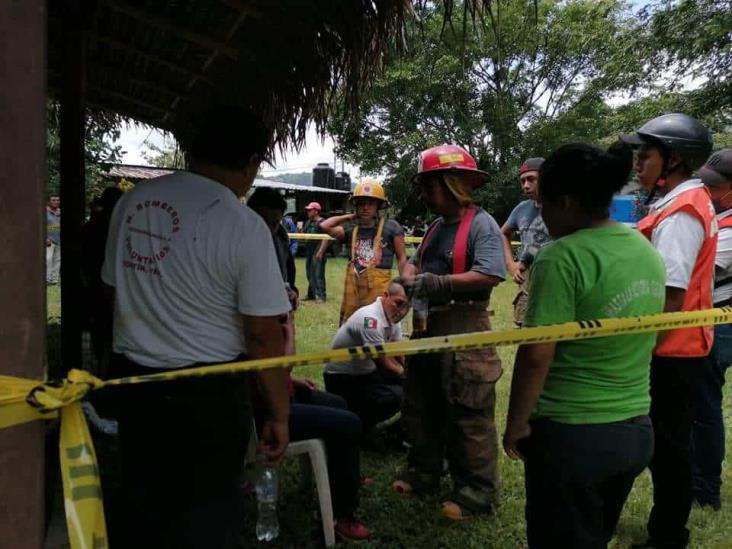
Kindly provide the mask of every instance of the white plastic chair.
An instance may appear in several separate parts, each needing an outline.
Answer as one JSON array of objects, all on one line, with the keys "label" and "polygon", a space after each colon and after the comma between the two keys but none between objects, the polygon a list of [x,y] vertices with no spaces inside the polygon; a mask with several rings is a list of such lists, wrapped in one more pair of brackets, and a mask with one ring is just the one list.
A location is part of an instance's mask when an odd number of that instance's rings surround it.
[{"label": "white plastic chair", "polygon": [[320,439],[309,439],[301,441],[290,442],[284,456],[289,457],[300,456],[302,471],[308,471],[308,458],[314,475],[321,515],[325,546],[332,548],[335,544],[335,537],[334,524],[326,452],[324,442]]},{"label": "white plastic chair", "polygon": [[[319,501],[323,530],[325,547],[333,547],[335,543],[334,523],[325,445],[321,439],[307,439],[307,440],[291,442],[285,453],[285,457],[292,457],[299,456],[302,471],[310,478],[314,477]],[[253,463],[256,458],[257,436],[254,425],[249,442],[246,459],[247,463]],[[309,465],[312,470],[312,476],[309,472]]]}]

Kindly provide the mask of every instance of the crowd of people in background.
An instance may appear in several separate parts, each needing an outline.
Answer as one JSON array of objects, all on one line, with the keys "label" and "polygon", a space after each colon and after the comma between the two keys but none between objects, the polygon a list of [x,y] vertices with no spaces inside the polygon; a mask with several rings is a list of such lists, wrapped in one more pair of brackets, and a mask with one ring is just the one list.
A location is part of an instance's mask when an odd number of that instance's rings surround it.
[{"label": "crowd of people in background", "polygon": [[[119,377],[155,373],[239,360],[297,354],[296,330],[301,291],[297,288],[295,254],[304,250],[308,288],[303,300],[325,303],[327,252],[332,240],[345,244],[348,257],[334,349],[490,330],[492,290],[507,279],[517,287],[512,320],[518,328],[587,320],[706,309],[732,304],[732,149],[712,153],[712,134],[698,121],[681,113],[659,116],[605,149],[577,142],[522,162],[516,176],[524,197],[501,226],[475,200],[475,192],[491,179],[466,149],[445,144],[422,151],[411,183],[415,195],[434,216],[430,223],[415,217],[401,224],[389,216],[387,189],[374,179],[360,180],[352,195],[353,212],[324,218],[319,202],[308,203],[301,228],[286,215],[286,201],[276,189],[258,188],[242,205],[269,145],[269,132],[251,111],[220,105],[177,135],[190,169],[143,182],[127,193],[108,188],[96,202],[83,232],[84,266],[93,347],[102,377]],[[500,503],[495,392],[504,368],[494,347],[389,358],[356,359],[326,364],[323,374],[324,390],[279,368],[250,375],[211,376],[135,386],[111,397],[119,428],[125,502],[123,537],[144,527],[155,547],[235,547],[241,519],[239,482],[248,439],[256,435],[262,460],[276,464],[290,441],[317,438],[325,441],[337,534],[345,540],[368,540],[372,530],[358,518],[359,490],[371,481],[361,474],[359,451],[378,427],[395,422],[409,452],[391,490],[404,497],[440,494],[440,481],[447,472],[452,484],[439,509],[446,521],[461,522],[492,514]],[[693,502],[719,510],[724,446],[722,399],[725,372],[732,360],[732,327],[725,325],[520,345],[515,358],[503,447],[508,457],[524,461],[528,547],[607,547],[636,477],[650,467],[654,503],[641,547],[678,548],[689,545],[688,518]],[[610,219],[610,203],[633,173],[647,194],[647,214],[635,229]],[[58,281],[60,203],[53,195],[46,205],[48,284]],[[408,336],[401,323],[413,306],[421,315]],[[420,245],[410,254],[404,236],[422,236]],[[299,241],[288,236],[296,231],[312,237]],[[517,234],[521,244],[515,251],[510,242]]]}]

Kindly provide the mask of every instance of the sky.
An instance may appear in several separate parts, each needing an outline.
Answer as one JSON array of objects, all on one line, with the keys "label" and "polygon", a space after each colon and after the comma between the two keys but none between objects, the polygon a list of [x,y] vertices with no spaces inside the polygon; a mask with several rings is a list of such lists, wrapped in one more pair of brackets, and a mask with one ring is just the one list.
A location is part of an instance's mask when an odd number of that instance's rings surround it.
[{"label": "sky", "polygon": [[[289,150],[285,157],[276,156],[274,168],[267,165],[262,165],[262,174],[268,177],[276,177],[277,174],[286,173],[309,172],[318,162],[326,162],[333,165],[333,140],[327,136],[323,142],[317,135],[313,127],[307,133],[305,145],[300,152]],[[123,129],[119,139],[115,143],[121,146],[124,152],[122,162],[127,164],[142,165],[150,164],[143,156],[144,151],[149,153],[148,143],[161,148],[172,145],[173,141],[171,137],[166,137],[162,132],[138,126],[132,126]],[[357,178],[360,174],[359,168],[345,163],[345,171],[349,172],[352,178]],[[341,170],[341,159],[337,163],[337,170]]]}]

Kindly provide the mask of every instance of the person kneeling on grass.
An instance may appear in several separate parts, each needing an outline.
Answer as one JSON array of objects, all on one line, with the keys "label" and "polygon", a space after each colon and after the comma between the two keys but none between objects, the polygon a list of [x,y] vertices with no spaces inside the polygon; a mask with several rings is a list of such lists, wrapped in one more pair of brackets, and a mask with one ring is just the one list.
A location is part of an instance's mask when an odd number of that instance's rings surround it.
[{"label": "person kneeling on grass", "polygon": [[[403,395],[402,378],[404,373],[403,358],[355,359],[351,361],[330,363],[325,366],[324,377],[326,389],[330,392],[342,396],[348,404],[349,409],[360,417],[366,433],[375,425],[395,415],[401,408]],[[360,308],[340,327],[332,342],[332,348],[336,349],[366,345],[378,345],[388,342],[400,341],[401,337],[401,321],[409,311],[410,301],[401,278],[394,278],[389,284],[383,295],[371,304]]]},{"label": "person kneeling on grass", "polygon": [[331,217],[321,223],[321,230],[337,240],[350,243],[350,258],[345,277],[343,298],[341,306],[339,325],[343,325],[346,320],[359,308],[373,303],[386,289],[392,277],[392,268],[395,257],[400,271],[407,262],[403,229],[396,220],[388,219],[379,213],[387,204],[385,192],[381,184],[374,180],[363,179],[355,188],[352,200],[355,206],[355,213]]},{"label": "person kneeling on grass", "polygon": [[[529,548],[605,547],[612,537],[622,509],[635,479],[649,464],[653,450],[653,430],[649,416],[649,367],[656,333],[637,333],[590,339],[521,345],[516,356],[506,430],[502,445],[510,458],[524,460],[525,474],[527,535]],[[547,159],[540,171],[539,190],[543,206],[542,216],[554,241],[540,252],[532,268],[530,292],[524,327],[597,319],[655,314],[663,311],[665,295],[665,273],[662,258],[640,234],[608,219],[611,196],[625,184],[631,168],[631,151],[619,148],[606,152],[583,143],[561,146]]]}]

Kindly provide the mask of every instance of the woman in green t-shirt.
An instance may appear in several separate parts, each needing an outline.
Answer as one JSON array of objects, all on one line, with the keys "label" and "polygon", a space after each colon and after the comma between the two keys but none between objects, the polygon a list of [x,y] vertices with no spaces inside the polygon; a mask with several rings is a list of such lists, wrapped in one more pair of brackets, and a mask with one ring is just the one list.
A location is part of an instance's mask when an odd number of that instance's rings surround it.
[{"label": "woman in green t-shirt", "polygon": [[[649,363],[656,335],[648,333],[520,346],[516,356],[504,446],[509,457],[525,460],[527,534],[529,547],[605,547],[613,535],[621,511],[636,476],[649,464],[653,449],[651,424],[649,418]],[[539,187],[543,218],[554,241],[541,251],[532,267],[530,295],[524,327],[602,318],[636,316],[663,312],[665,271],[660,255],[640,233],[608,219],[611,197],[625,184],[632,165],[632,152],[617,146],[606,152],[590,145],[574,144],[559,147],[541,167]]]}]

